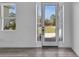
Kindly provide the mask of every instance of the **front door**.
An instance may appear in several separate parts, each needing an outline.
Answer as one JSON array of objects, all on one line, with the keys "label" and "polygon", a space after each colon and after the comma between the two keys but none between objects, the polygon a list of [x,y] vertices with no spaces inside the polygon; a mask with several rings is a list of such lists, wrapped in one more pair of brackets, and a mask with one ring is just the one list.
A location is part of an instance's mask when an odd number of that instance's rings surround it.
[{"label": "front door", "polygon": [[58,23],[57,14],[58,16],[57,7],[57,3],[42,3],[42,23],[43,21],[42,26],[42,33],[43,31],[42,40],[42,46],[57,46],[58,44],[58,35],[59,37],[58,33],[59,34],[58,30],[59,32],[58,27]]}]

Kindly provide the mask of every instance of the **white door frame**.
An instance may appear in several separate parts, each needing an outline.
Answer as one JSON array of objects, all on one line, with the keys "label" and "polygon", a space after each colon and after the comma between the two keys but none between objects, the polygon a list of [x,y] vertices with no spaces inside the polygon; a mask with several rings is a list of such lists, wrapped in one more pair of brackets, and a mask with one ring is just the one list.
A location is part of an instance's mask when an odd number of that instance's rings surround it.
[{"label": "white door frame", "polygon": [[[55,45],[50,45],[53,46],[58,46],[59,36],[59,32],[58,23],[59,25],[58,21],[59,23],[58,18],[59,20],[58,15],[58,3],[52,2],[46,2],[41,4],[42,6],[41,10],[42,8],[41,14],[42,12],[42,25],[44,28],[44,24],[45,14],[45,6],[48,5],[56,5],[56,15],[57,13],[56,18],[56,41]],[[43,44],[44,43],[43,39],[44,41],[44,35],[42,35],[42,42],[42,46],[46,46]]]}]

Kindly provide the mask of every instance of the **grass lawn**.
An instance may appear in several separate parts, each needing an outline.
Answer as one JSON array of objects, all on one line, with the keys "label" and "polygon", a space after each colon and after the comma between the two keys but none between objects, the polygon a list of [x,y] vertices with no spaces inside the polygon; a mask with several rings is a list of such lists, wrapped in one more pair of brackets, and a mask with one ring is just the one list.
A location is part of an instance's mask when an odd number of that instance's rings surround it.
[{"label": "grass lawn", "polygon": [[55,27],[53,26],[45,26],[45,33],[55,33]]}]

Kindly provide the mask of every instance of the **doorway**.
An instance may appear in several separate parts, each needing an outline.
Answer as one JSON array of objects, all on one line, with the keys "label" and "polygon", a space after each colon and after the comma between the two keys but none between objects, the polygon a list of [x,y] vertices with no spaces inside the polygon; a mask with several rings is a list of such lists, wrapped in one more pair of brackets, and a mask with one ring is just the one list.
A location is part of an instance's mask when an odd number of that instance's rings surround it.
[{"label": "doorway", "polygon": [[57,3],[43,3],[42,6],[42,21],[43,19],[42,23],[43,21],[42,26],[42,31],[43,33],[42,38],[43,36],[42,41],[42,46],[57,46],[58,45],[58,41],[57,36],[58,38],[57,33],[58,35],[57,22],[58,19],[57,18],[58,13],[57,15]]},{"label": "doorway", "polygon": [[[52,2],[52,3],[51,2],[50,3],[49,2],[38,3],[38,8],[37,11],[38,11],[37,16],[39,16],[37,18],[38,21],[37,21],[37,28],[38,30],[37,31],[38,33],[37,32],[38,40],[39,42],[41,41],[42,46],[58,46],[58,45],[60,41],[63,41],[61,40],[61,31],[63,30],[62,28],[64,27],[61,28],[62,25],[63,25],[62,19],[63,20],[62,14],[63,15],[62,12],[60,12],[60,10],[63,11],[61,10],[62,8],[61,8],[61,5],[59,5],[59,3]],[[61,22],[62,22],[62,23]],[[62,24],[62,25],[61,24]],[[62,36],[63,37],[63,36]]]}]

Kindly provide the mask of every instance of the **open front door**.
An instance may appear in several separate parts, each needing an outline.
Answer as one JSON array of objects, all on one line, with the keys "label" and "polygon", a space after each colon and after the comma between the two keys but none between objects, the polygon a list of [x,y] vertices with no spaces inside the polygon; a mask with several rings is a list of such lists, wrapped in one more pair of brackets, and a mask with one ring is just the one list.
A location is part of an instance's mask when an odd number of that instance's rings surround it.
[{"label": "open front door", "polygon": [[57,4],[58,3],[42,3],[42,46],[58,46],[59,35],[58,22],[58,17],[57,16],[58,14],[57,9],[58,11]]}]

